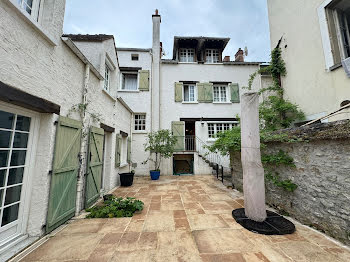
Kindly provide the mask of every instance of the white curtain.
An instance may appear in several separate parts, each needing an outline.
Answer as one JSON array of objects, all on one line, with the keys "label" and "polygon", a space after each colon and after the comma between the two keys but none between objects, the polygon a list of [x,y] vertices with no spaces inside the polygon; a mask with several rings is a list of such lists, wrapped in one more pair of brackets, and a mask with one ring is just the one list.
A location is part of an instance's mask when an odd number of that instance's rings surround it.
[{"label": "white curtain", "polygon": [[124,75],[124,89],[127,90],[137,90],[137,75],[130,74],[126,75],[128,74]]},{"label": "white curtain", "polygon": [[259,121],[259,114],[258,109],[259,101],[259,97],[258,93],[246,93],[242,95],[241,104],[241,155],[243,171],[243,183],[244,199],[245,215],[249,218],[255,221],[261,222],[266,219],[265,192],[264,177],[264,170],[261,163],[260,146]]}]

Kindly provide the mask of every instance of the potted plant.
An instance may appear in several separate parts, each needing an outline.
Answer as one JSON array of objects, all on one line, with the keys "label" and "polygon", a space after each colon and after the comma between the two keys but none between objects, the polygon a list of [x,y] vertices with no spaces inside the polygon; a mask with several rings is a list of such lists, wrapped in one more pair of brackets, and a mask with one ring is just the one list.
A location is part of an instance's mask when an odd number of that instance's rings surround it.
[{"label": "potted plant", "polygon": [[159,179],[160,173],[160,166],[162,158],[170,158],[173,154],[175,149],[174,148],[177,141],[177,138],[171,134],[170,130],[163,129],[155,132],[147,133],[147,141],[144,145],[144,150],[150,152],[149,158],[142,163],[144,164],[150,161],[154,163],[155,169],[150,171],[151,179],[155,180]]}]

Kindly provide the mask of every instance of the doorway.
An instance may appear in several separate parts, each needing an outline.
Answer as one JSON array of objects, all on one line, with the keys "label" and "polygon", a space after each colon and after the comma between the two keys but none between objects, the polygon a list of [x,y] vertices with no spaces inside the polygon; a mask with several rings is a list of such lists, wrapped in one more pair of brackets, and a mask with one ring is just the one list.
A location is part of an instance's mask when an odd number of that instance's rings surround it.
[{"label": "doorway", "polygon": [[196,138],[195,133],[195,122],[193,121],[185,121],[185,151],[195,151],[196,148],[195,147]]},{"label": "doorway", "polygon": [[194,155],[192,154],[175,154],[173,157],[173,174],[176,175],[193,175],[193,171]]}]

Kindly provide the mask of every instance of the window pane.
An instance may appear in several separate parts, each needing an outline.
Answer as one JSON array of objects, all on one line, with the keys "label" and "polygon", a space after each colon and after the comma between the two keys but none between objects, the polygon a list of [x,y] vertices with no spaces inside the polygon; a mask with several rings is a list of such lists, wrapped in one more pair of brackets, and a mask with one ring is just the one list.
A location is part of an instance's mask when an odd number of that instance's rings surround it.
[{"label": "window pane", "polygon": [[11,129],[12,129],[13,125],[14,118],[14,114],[2,111],[0,111],[0,128]]},{"label": "window pane", "polygon": [[7,184],[8,186],[16,184],[22,183],[23,179],[24,167],[20,167],[22,168],[15,168],[9,169],[9,174]]},{"label": "window pane", "polygon": [[5,201],[4,205],[8,205],[12,203],[17,202],[20,200],[21,194],[21,190],[22,186],[20,185],[18,186],[10,187],[6,189],[5,197]]},{"label": "window pane", "polygon": [[124,88],[122,89],[129,90],[137,90],[137,75],[135,74],[124,74]]},{"label": "window pane", "polygon": [[216,124],[217,126],[217,132],[221,132],[223,127],[222,126],[224,125],[220,124]]},{"label": "window pane", "polygon": [[214,85],[213,91],[214,89],[214,94],[213,101],[215,102],[219,102],[220,101],[219,92],[219,87],[215,87]]},{"label": "window pane", "polygon": [[226,102],[226,87],[222,86],[224,87],[221,87],[221,102]]},{"label": "window pane", "polygon": [[[4,190],[0,190],[0,207],[2,207],[2,203],[3,195]],[[1,212],[1,208],[0,210]]]},{"label": "window pane", "polygon": [[7,166],[7,163],[9,152],[8,150],[0,150],[0,167],[3,167]]},{"label": "window pane", "polygon": [[188,86],[184,86],[184,101],[189,101],[189,87]]},{"label": "window pane", "polygon": [[16,130],[25,131],[29,131],[30,125],[30,121],[32,120],[28,117],[18,115],[17,118],[16,126]]},{"label": "window pane", "polygon": [[11,133],[13,132],[9,131],[0,131],[0,148],[8,148],[10,147],[11,137]]},{"label": "window pane", "polygon": [[189,86],[189,101],[193,101],[192,102],[196,99],[195,98],[194,86]]},{"label": "window pane", "polygon": [[27,146],[28,138],[29,134],[27,133],[20,133],[16,132],[14,138],[13,147],[16,148],[26,148]]},{"label": "window pane", "polygon": [[11,161],[10,166],[17,166],[24,165],[25,163],[26,154],[26,150],[13,150],[12,153],[11,157]]},{"label": "window pane", "polygon": [[3,212],[3,216],[1,226],[3,226],[12,222],[16,220],[17,220],[18,216],[19,206],[19,202],[18,204],[10,206],[10,207],[5,208]]},{"label": "window pane", "polygon": [[[5,182],[6,170],[7,169],[2,169],[4,170],[0,170],[0,187],[3,187]],[[2,203],[0,200],[0,204]]]}]

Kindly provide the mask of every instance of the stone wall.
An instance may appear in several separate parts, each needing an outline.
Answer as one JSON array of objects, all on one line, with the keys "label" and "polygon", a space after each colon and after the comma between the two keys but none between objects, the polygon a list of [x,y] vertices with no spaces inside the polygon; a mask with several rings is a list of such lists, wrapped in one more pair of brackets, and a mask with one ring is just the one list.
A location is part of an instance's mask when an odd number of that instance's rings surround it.
[{"label": "stone wall", "polygon": [[[309,141],[291,143],[269,142],[262,153],[276,153],[280,150],[287,152],[294,160],[296,167],[292,167],[280,166],[275,169],[283,180],[289,179],[299,187],[293,192],[289,192],[282,188],[274,185],[270,181],[266,180],[266,200],[268,204],[296,219],[303,223],[314,227],[345,243],[350,246],[350,140],[344,132],[340,135],[336,132],[326,132],[333,129],[327,127],[321,131],[324,135],[320,137],[320,130],[312,128],[307,131],[307,135],[303,132],[303,137],[309,136]],[[231,154],[232,175],[232,181],[236,189],[242,190],[242,168],[240,160],[240,153],[235,153]],[[342,128],[349,133],[350,127],[349,122]],[[337,135],[332,137],[332,133]]]}]

